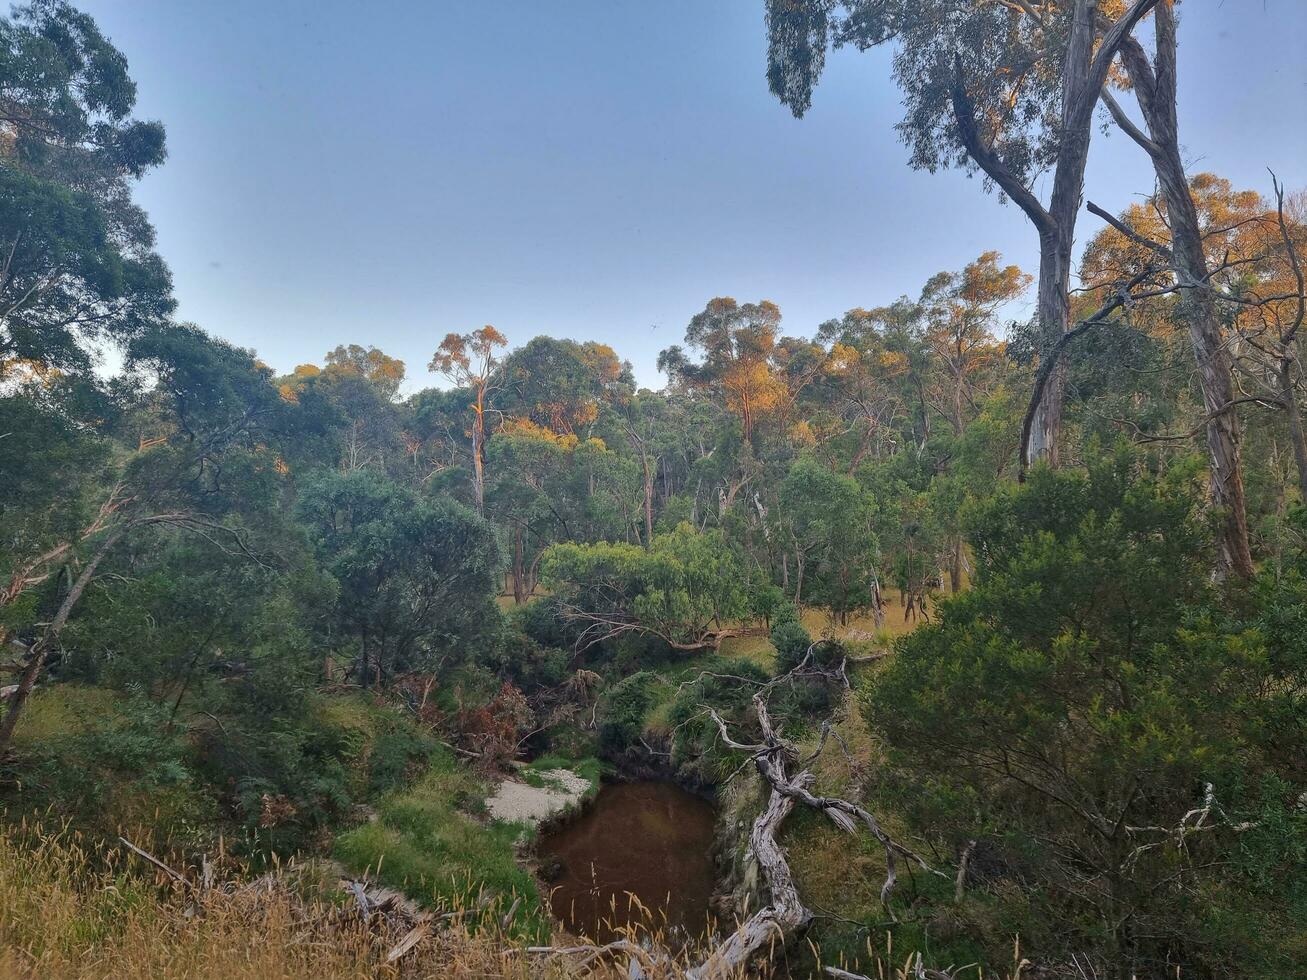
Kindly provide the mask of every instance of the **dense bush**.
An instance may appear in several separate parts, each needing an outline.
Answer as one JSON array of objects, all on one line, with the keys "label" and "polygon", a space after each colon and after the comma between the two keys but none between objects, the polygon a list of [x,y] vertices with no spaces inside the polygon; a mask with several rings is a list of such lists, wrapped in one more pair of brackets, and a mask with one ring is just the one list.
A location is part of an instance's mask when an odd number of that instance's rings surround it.
[{"label": "dense bush", "polygon": [[183,732],[168,725],[167,711],[139,693],[120,695],[105,690],[66,683],[37,693],[16,734],[13,755],[0,766],[0,803],[13,818],[39,816],[48,811],[74,820],[81,828],[103,836],[125,831],[177,845],[207,845],[216,810],[213,789],[194,780],[192,752]]},{"label": "dense bush", "polygon": [[733,752],[722,745],[719,730],[705,710],[705,705],[710,705],[727,721],[742,728],[736,733],[746,735],[753,729],[750,707],[752,696],[769,678],[765,670],[751,661],[718,656],[702,662],[681,677],[678,691],[668,713],[668,725],[675,730],[673,762],[686,777],[709,785],[722,778],[740,763]]},{"label": "dense bush", "polygon": [[770,632],[770,640],[776,651],[776,673],[780,675],[793,670],[802,660],[812,643],[812,637],[799,620],[797,608],[788,603],[779,607],[772,615],[773,623]]},{"label": "dense bush", "polygon": [[656,701],[656,685],[659,681],[656,675],[646,672],[638,672],[623,679],[606,691],[600,701],[598,716],[600,746],[605,753],[618,754],[636,744],[643,729],[647,714]]},{"label": "dense bush", "polygon": [[[1036,471],[1025,489],[1002,494],[970,515],[978,563],[975,589],[943,604],[938,622],[910,633],[865,693],[866,718],[886,746],[888,766],[879,789],[940,852],[957,854],[973,839],[982,847],[974,882],[984,893],[972,910],[996,901],[1027,940],[1048,956],[1093,950],[1102,971],[1157,975],[1180,967],[1193,976],[1262,975],[1283,975],[1304,949],[1303,886],[1270,870],[1299,862],[1307,841],[1307,818],[1297,802],[1307,783],[1300,761],[1307,723],[1307,660],[1300,632],[1302,579],[1295,573],[1227,603],[1212,589],[1195,491],[1140,472],[1133,457],[1123,453],[1090,467],[1088,475]],[[1251,927],[1257,916],[1282,924],[1276,930]],[[994,934],[995,953],[1010,937]]]}]

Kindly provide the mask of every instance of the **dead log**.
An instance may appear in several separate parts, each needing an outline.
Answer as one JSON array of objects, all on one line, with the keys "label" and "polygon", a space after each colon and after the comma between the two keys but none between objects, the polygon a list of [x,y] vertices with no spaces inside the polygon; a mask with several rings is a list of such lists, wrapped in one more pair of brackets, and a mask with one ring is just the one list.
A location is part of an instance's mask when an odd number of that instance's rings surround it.
[{"label": "dead log", "polygon": [[[929,866],[918,854],[890,837],[870,812],[842,798],[816,796],[810,791],[816,776],[806,768],[789,777],[788,765],[800,761],[796,747],[782,739],[772,723],[765,696],[778,684],[804,673],[816,645],[812,645],[801,663],[784,677],[765,683],[752,697],[763,740],[759,743],[741,743],[732,737],[724,719],[710,705],[703,708],[716,725],[723,743],[732,749],[748,753],[745,765],[752,763],[770,790],[767,806],[755,820],[750,831],[749,853],[760,868],[769,902],[744,921],[700,963],[683,972],[687,980],[723,980],[740,976],[752,959],[766,949],[786,946],[804,932],[815,916],[802,902],[784,851],[776,838],[796,803],[821,811],[843,831],[854,833],[864,825],[884,848],[887,874],[880,896],[886,906],[896,881],[897,858],[908,859],[929,873],[952,879]],[[607,955],[627,954],[629,977],[647,978],[658,966],[671,966],[665,956],[657,956],[630,941],[622,940],[602,946],[529,947],[527,954],[582,957],[577,964],[580,969]],[[918,958],[916,977],[926,980],[952,980],[949,974],[925,969]],[[863,980],[857,975],[827,967],[828,975]],[[822,748],[833,731],[829,720],[822,727]],[[837,670],[818,672],[833,679],[844,675],[844,663]],[[809,765],[820,753],[820,749],[801,762]]]},{"label": "dead log", "polygon": [[[798,758],[796,749],[779,737],[770,718],[763,690],[752,697],[763,740],[756,744],[741,743],[732,738],[725,722],[713,707],[706,708],[726,746],[749,753],[756,769],[771,790],[768,806],[755,821],[750,836],[750,851],[762,871],[770,902],[739,926],[734,934],[715,950],[698,966],[687,972],[689,980],[708,980],[735,975],[752,957],[768,947],[787,944],[808,927],[813,917],[800,898],[784,852],[775,838],[796,802],[821,811],[845,832],[854,833],[860,823],[868,828],[884,848],[887,873],[880,897],[886,905],[896,880],[896,855],[918,864],[925,870],[939,875],[919,855],[892,839],[870,812],[840,798],[814,796],[809,790],[816,777],[806,768],[790,778],[786,767]],[[822,732],[830,731],[828,722]]]},{"label": "dead log", "polygon": [[[795,935],[808,927],[813,914],[802,904],[784,853],[776,839],[777,832],[795,805],[795,799],[773,788],[766,810],[755,820],[750,837],[750,852],[761,868],[771,902],[750,917],[699,965],[687,972],[688,980],[706,980],[737,975],[745,964],[763,948],[784,945]],[[803,773],[801,777],[811,779],[811,774]]]}]

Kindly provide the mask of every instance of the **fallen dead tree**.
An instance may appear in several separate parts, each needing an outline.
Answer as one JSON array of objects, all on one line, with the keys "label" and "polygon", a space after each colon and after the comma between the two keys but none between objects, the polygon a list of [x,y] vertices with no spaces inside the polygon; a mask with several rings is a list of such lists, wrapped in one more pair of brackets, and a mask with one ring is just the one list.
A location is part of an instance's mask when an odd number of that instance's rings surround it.
[{"label": "fallen dead tree", "polygon": [[[887,874],[879,896],[886,907],[897,879],[898,858],[914,862],[927,872],[938,874],[923,858],[888,835],[871,812],[842,798],[817,796],[809,790],[816,778],[806,767],[790,777],[788,767],[799,760],[797,748],[780,737],[772,723],[763,690],[752,697],[762,739],[759,743],[742,743],[731,736],[727,724],[714,708],[706,707],[724,742],[731,749],[747,752],[757,771],[771,791],[767,807],[755,821],[750,834],[750,852],[760,869],[771,901],[739,926],[736,932],[687,975],[694,980],[714,980],[732,975],[765,947],[789,943],[810,924],[813,917],[800,898],[784,852],[777,841],[777,833],[796,803],[823,812],[841,831],[856,833],[860,824],[873,834],[884,850]],[[831,725],[823,725],[822,747]],[[816,752],[805,761],[810,764],[816,757]]]},{"label": "fallen dead tree", "polygon": [[[551,956],[581,956],[587,964],[611,956],[629,955],[628,976],[649,977],[654,969],[661,975],[685,976],[686,980],[724,980],[744,976],[751,961],[765,950],[774,950],[792,942],[805,931],[815,917],[802,901],[778,836],[786,819],[797,804],[822,812],[841,830],[853,834],[863,826],[878,840],[885,854],[886,876],[879,895],[892,921],[889,899],[897,881],[898,864],[901,859],[915,864],[927,872],[951,880],[949,876],[932,868],[920,855],[892,838],[869,811],[843,798],[814,795],[811,790],[816,777],[807,767],[819,757],[830,737],[840,738],[829,718],[823,722],[818,746],[807,758],[801,757],[796,746],[781,737],[769,713],[767,697],[777,686],[803,678],[821,678],[848,688],[847,657],[834,667],[823,669],[811,665],[818,640],[808,650],[801,662],[786,675],[763,683],[737,678],[758,687],[751,699],[762,740],[756,743],[742,742],[733,737],[726,721],[713,706],[703,705],[703,711],[714,721],[723,744],[732,750],[749,753],[738,773],[752,764],[769,790],[768,803],[751,827],[748,852],[759,867],[769,900],[697,964],[671,972],[669,959],[625,941],[602,946],[535,947],[530,952]],[[934,980],[949,975],[928,970],[918,961],[915,976]],[[857,659],[863,661],[879,659],[883,653]],[[833,976],[857,976],[836,971]]]}]

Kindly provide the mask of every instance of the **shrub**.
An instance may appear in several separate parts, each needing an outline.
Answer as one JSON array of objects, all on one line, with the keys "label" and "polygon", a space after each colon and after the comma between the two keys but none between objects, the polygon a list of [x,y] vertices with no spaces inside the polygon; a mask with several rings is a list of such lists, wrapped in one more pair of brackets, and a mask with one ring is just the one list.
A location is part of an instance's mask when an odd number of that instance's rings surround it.
[{"label": "shrub", "polygon": [[812,638],[804,626],[796,619],[777,619],[771,630],[770,639],[777,652],[775,670],[777,675],[782,675],[794,669],[802,660],[812,643]]},{"label": "shrub", "polygon": [[655,688],[658,679],[656,675],[642,671],[628,676],[610,688],[601,698],[599,712],[599,737],[601,749],[609,753],[621,753],[636,743],[642,731],[647,714],[656,701]]},{"label": "shrub", "polygon": [[128,830],[136,834],[147,830],[155,840],[182,844],[207,842],[206,828],[215,815],[212,798],[193,780],[187,743],[180,730],[169,726],[166,710],[139,694],[123,696],[106,690],[65,684],[38,690],[31,699],[15,733],[14,754],[0,780],[4,800],[15,817],[48,809],[73,818],[80,829],[106,835]]},{"label": "shrub", "polygon": [[[1301,950],[1305,930],[1290,923],[1306,903],[1301,885],[1251,868],[1291,867],[1307,847],[1307,819],[1295,804],[1307,784],[1282,745],[1303,740],[1307,665],[1298,612],[1287,615],[1292,629],[1283,634],[1275,624],[1304,598],[1290,599],[1283,581],[1257,598],[1263,612],[1246,622],[1229,614],[1247,602],[1228,603],[1211,589],[1197,494],[1136,472],[1131,457],[1119,455],[1081,475],[1039,470],[1023,489],[1002,495],[971,516],[978,564],[975,589],[943,603],[938,620],[907,635],[865,693],[865,718],[888,748],[880,790],[895,797],[913,832],[925,835],[939,852],[956,853],[968,839],[985,843],[989,900],[1016,914],[1016,929],[1049,954],[1094,951],[1101,972],[1122,967],[1143,976],[1182,969],[1197,976],[1224,975],[1279,975]],[[1248,908],[1282,923],[1279,929],[1248,930]],[[1179,835],[1173,830],[1205,807],[1204,832]]]},{"label": "shrub", "polygon": [[681,688],[669,710],[668,723],[676,732],[672,759],[683,775],[707,783],[714,783],[732,770],[740,762],[721,744],[717,727],[704,710],[704,705],[710,705],[729,723],[740,725],[748,723],[752,695],[769,679],[766,671],[751,660],[715,657],[696,665],[680,680]]}]

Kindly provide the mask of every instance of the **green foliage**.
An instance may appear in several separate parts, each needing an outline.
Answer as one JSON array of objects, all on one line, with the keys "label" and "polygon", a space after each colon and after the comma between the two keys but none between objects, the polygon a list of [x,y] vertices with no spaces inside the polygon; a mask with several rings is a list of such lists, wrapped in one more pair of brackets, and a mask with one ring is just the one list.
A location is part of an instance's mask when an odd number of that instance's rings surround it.
[{"label": "green foliage", "polygon": [[498,618],[492,599],[497,589],[498,554],[491,528],[471,511],[448,500],[428,500],[372,471],[362,470],[346,473],[322,473],[307,483],[300,495],[299,514],[308,529],[319,560],[340,586],[336,615],[342,631],[357,643],[359,681],[374,684],[389,673],[427,665],[441,655],[460,651],[479,638],[493,637]]},{"label": "green foliage", "polygon": [[17,363],[27,363],[39,369],[90,375],[97,339],[127,339],[171,314],[173,306],[169,273],[153,250],[154,232],[144,214],[131,203],[130,182],[161,162],[165,156],[163,126],[131,119],[136,93],[124,56],[100,33],[93,19],[61,1],[25,5],[0,18],[0,77],[5,78],[6,138],[0,152],[0,228],[5,229],[6,273],[0,280],[0,302],[7,312],[0,323],[0,377]]},{"label": "green foliage", "polygon": [[[713,785],[739,766],[704,709],[711,704],[744,740],[753,737],[752,695],[805,658],[829,668],[869,636],[812,639],[794,603],[824,608],[840,627],[877,604],[882,580],[919,599],[950,577],[954,598],[870,672],[861,700],[877,745],[870,789],[889,822],[945,865],[975,840],[963,901],[932,875],[913,882],[894,941],[974,959],[1006,960],[1014,933],[1046,960],[1089,954],[1096,973],[1291,976],[1307,956],[1304,789],[1307,576],[1279,421],[1246,428],[1247,485],[1263,572],[1244,589],[1212,582],[1211,526],[1195,488],[1202,438],[1154,443],[1147,458],[1099,446],[1124,428],[1185,430],[1197,413],[1165,302],[1150,307],[1148,324],[1105,324],[1070,351],[1066,451],[1085,471],[1033,471],[1023,488],[1010,485],[1033,345],[1019,326],[999,343],[997,314],[1027,283],[993,251],[881,308],[849,310],[808,338],[782,336],[776,304],[713,298],[660,360],[669,388],[637,392],[628,366],[603,343],[536,337],[512,352],[494,327],[446,337],[432,363],[459,387],[399,398],[405,365],[374,347],[346,343],[279,379],[250,353],[173,321],[171,282],[131,183],[164,159],[163,128],[132,119],[136,93],[124,59],[89,18],[59,0],[41,0],[0,17],[5,132],[0,140],[0,589],[0,641],[18,669],[37,644],[51,656],[0,770],[0,798],[10,819],[45,808],[103,836],[145,823],[158,839],[202,850],[219,834],[255,863],[338,839],[337,856],[434,905],[470,905],[488,889],[487,927],[522,898],[508,933],[543,941],[549,924],[532,880],[513,855],[524,828],[478,822],[484,786],[437,744],[475,732],[511,748],[531,720],[552,751],[522,775],[575,767],[599,786],[595,752],[639,755],[643,735],[671,736],[680,777]],[[957,72],[995,147],[1018,178],[1038,171],[1058,148],[1057,97],[1068,5],[1043,5],[1037,19],[1000,4],[775,2],[768,6],[770,86],[801,114],[831,44],[896,42],[908,113],[901,128],[918,167],[964,164],[951,96]],[[798,741],[839,708],[843,685],[794,676],[767,688],[775,720]],[[776,650],[775,671],[718,652],[722,640],[762,621]],[[820,816],[795,813],[791,844],[819,837]],[[110,379],[97,370],[100,349],[121,351],[123,369]],[[371,692],[342,694],[341,663]],[[494,602],[502,584],[520,605],[505,617]]]},{"label": "green foliage", "polygon": [[842,622],[852,613],[872,604],[877,544],[873,529],[873,500],[853,478],[836,474],[815,461],[805,459],[793,464],[780,489],[780,500],[785,512],[796,555],[802,562],[796,588],[801,593],[796,598],[826,607]]},{"label": "green foliage", "polygon": [[224,801],[245,832],[244,847],[257,859],[272,853],[287,853],[310,843],[325,830],[349,818],[355,807],[401,784],[422,769],[437,742],[399,711],[350,697],[329,698],[310,693],[294,705],[284,704],[274,713],[258,712],[257,701],[242,698],[237,704],[246,710],[223,722],[205,718],[192,729],[199,756],[198,768]]},{"label": "green foliage", "polygon": [[769,678],[765,670],[750,661],[711,656],[687,669],[678,680],[678,689],[668,714],[668,724],[676,733],[673,745],[673,762],[677,765],[681,778],[713,786],[740,764],[736,754],[722,745],[718,728],[706,712],[705,705],[711,705],[725,719],[732,723],[744,723],[753,693]]},{"label": "green foliage", "polygon": [[604,692],[600,702],[598,714],[600,747],[607,753],[619,754],[636,744],[644,728],[645,721],[650,709],[657,701],[656,685],[660,682],[655,674],[641,671],[628,676]]},{"label": "green foliage", "polygon": [[[999,496],[970,515],[978,569],[975,589],[944,604],[939,621],[911,633],[864,693],[865,717],[887,746],[889,767],[882,783],[918,831],[955,850],[970,838],[983,841],[995,896],[1005,880],[1034,886],[1040,906],[1030,911],[1025,934],[1046,949],[1094,949],[1143,973],[1184,962],[1201,972],[1223,962],[1205,929],[1195,928],[1188,908],[1221,909],[1245,843],[1236,828],[1249,810],[1283,813],[1296,791],[1264,795],[1275,780],[1294,779],[1278,747],[1287,730],[1268,730],[1271,718],[1294,727],[1303,724],[1301,693],[1307,669],[1300,646],[1227,620],[1210,587],[1195,493],[1140,472],[1132,455],[1119,451],[1082,475],[1038,470],[1022,490]],[[1203,785],[1213,787],[1212,829],[1178,849],[1166,832],[1205,804]],[[1261,846],[1282,850],[1302,834],[1298,827]]]},{"label": "green foliage", "polygon": [[514,939],[543,943],[550,935],[549,921],[531,874],[517,864],[515,846],[523,831],[520,825],[496,823],[483,826],[465,812],[465,808],[481,799],[482,787],[447,752],[434,752],[429,769],[412,786],[386,796],[377,807],[377,818],[341,835],[335,843],[335,856],[355,874],[368,873],[432,908],[473,908],[483,895],[487,900],[486,907],[470,917],[470,928],[491,927],[514,909],[507,933]]},{"label": "green foliage", "polygon": [[210,790],[194,780],[190,750],[183,732],[167,724],[167,711],[138,692],[119,696],[102,689],[65,684],[40,692],[33,698],[14,736],[15,755],[0,768],[0,799],[12,818],[40,816],[48,811],[74,817],[84,829],[103,835],[129,831],[173,844],[207,844],[216,807]]},{"label": "green foliage", "polygon": [[632,631],[657,637],[676,649],[700,649],[714,645],[714,635],[725,624],[742,618],[749,612],[743,571],[720,531],[700,533],[683,523],[669,534],[655,536],[651,549],[625,544],[555,545],[544,558],[544,579],[562,605],[564,615],[584,625],[578,642],[585,646]]},{"label": "green foliage", "polygon": [[776,650],[776,671],[778,675],[789,672],[801,661],[812,643],[812,639],[806,628],[798,621],[797,614],[777,619],[770,632],[770,639]]}]

